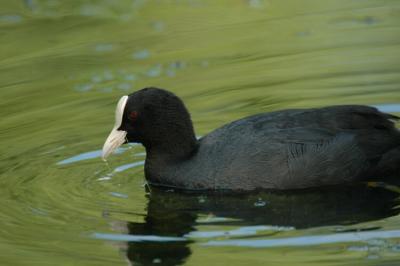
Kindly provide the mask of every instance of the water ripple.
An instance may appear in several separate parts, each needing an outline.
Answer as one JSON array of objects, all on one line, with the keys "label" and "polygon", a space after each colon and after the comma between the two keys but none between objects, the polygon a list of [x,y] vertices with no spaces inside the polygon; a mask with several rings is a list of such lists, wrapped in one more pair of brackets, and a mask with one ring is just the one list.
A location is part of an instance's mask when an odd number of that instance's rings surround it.
[{"label": "water ripple", "polygon": [[[74,163],[81,161],[97,158],[101,158],[102,150],[94,150],[96,151],[92,151],[79,154],[63,160],[58,162],[57,161],[57,165],[64,165]],[[129,144],[129,146],[127,147],[120,147],[113,153],[117,154],[121,154],[127,150],[132,148],[132,147],[136,145],[137,144]]]},{"label": "water ripple", "polygon": [[392,104],[385,104],[371,105],[373,106],[380,110],[381,112],[394,113],[400,113],[400,103],[394,103]]},{"label": "water ripple", "polygon": [[290,226],[269,226],[262,225],[258,226],[249,226],[241,227],[237,229],[226,231],[195,231],[190,233],[185,237],[204,238],[210,238],[226,236],[248,236],[255,235],[260,231],[278,231],[276,232],[285,231],[290,231],[295,230],[295,228]]},{"label": "water ripple", "polygon": [[187,239],[182,237],[168,237],[153,235],[136,235],[122,234],[100,233],[93,233],[90,237],[97,239],[115,241],[139,242],[170,242],[183,241],[187,241]]},{"label": "water ripple", "polygon": [[367,241],[374,239],[385,239],[400,238],[400,230],[394,230],[390,231],[380,231],[358,232],[323,235],[305,236],[287,238],[267,239],[239,240],[209,241],[203,245],[210,246],[232,246],[264,248],[269,247],[278,247],[301,246],[311,246],[327,244],[340,243]]}]

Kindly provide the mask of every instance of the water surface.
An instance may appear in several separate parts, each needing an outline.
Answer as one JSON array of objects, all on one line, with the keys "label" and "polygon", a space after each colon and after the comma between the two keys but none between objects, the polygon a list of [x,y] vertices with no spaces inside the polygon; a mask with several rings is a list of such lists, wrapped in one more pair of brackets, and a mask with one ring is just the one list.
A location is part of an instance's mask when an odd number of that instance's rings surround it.
[{"label": "water surface", "polygon": [[0,198],[2,205],[0,213],[0,265],[9,265],[180,265],[398,265],[400,261],[398,199],[398,187],[380,185],[285,193],[256,192],[250,195],[187,194],[146,189],[143,172],[144,150],[140,145],[126,145],[106,164],[99,159],[100,149],[113,124],[115,104],[121,96],[146,86],[157,86],[169,89],[184,99],[192,115],[197,135],[204,135],[227,122],[252,114],[282,109],[354,103],[373,105],[385,111],[400,115],[400,2],[396,0],[339,1],[335,0],[223,0],[219,1],[181,0],[160,1],[152,0],[94,1],[22,0],[0,2]]}]

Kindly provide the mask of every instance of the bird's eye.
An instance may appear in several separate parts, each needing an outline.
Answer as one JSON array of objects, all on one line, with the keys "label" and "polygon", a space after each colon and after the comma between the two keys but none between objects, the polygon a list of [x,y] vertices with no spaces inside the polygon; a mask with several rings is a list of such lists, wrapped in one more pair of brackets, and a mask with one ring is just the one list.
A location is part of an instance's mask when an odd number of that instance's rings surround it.
[{"label": "bird's eye", "polygon": [[138,112],[137,111],[133,111],[129,113],[129,117],[131,121],[136,121],[138,117]]}]

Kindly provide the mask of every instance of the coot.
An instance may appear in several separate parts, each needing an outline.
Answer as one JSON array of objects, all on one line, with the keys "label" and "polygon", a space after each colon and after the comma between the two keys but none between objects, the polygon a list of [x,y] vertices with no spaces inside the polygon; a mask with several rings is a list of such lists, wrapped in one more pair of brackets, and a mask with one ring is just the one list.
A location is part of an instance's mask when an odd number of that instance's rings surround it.
[{"label": "coot", "polygon": [[117,106],[115,126],[104,144],[102,156],[104,160],[119,146],[127,142],[142,143],[146,150],[145,176],[149,185],[189,190],[234,190],[275,189],[280,190],[308,188],[358,182],[400,174],[400,131],[395,128],[393,121],[400,118],[390,114],[383,113],[372,107],[357,105],[348,105],[306,109],[293,109],[259,114],[241,119],[222,126],[198,140],[195,135],[189,112],[182,101],[171,92],[157,88],[144,88],[120,99]]}]

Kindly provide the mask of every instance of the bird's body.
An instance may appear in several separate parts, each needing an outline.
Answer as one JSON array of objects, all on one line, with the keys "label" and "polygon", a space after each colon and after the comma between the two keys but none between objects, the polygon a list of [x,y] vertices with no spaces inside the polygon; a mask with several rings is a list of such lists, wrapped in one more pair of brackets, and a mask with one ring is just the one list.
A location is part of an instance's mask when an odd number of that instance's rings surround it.
[{"label": "bird's body", "polygon": [[[281,190],[306,188],[349,183],[400,174],[400,131],[394,127],[393,119],[398,117],[383,113],[372,107],[353,105],[306,109],[287,110],[260,114],[238,120],[217,129],[196,141],[189,116],[183,104],[175,95],[163,90],[151,88],[142,90],[130,95],[123,113],[124,118],[118,130],[126,130],[128,140],[142,143],[146,148],[147,155],[145,165],[146,180],[152,185],[192,190],[233,190],[276,189]],[[135,111],[144,120],[130,121],[126,118]],[[123,123],[133,123],[131,128]]]},{"label": "bird's body", "polygon": [[338,184],[371,178],[374,173],[380,175],[374,168],[383,154],[390,150],[395,142],[400,146],[400,133],[393,129],[393,125],[386,119],[390,117],[378,112],[373,108],[362,106],[335,106],[326,108],[298,110],[290,110],[261,114],[235,121],[220,128],[200,139],[198,149],[190,156],[183,160],[169,162],[160,155],[150,155],[146,161],[146,176],[151,184],[191,189],[221,189],[250,190],[258,188],[279,189],[294,189]]}]

